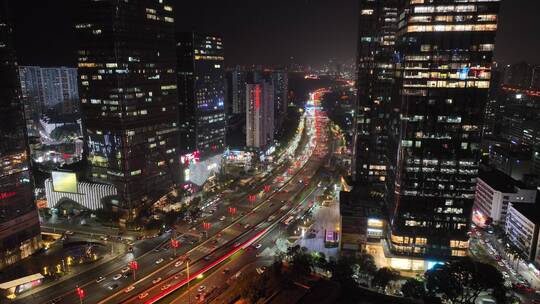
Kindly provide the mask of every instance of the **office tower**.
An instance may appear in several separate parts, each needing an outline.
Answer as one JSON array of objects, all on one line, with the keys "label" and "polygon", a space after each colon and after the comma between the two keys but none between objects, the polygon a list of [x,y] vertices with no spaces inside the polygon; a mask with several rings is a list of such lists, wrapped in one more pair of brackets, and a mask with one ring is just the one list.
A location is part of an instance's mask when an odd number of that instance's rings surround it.
[{"label": "office tower", "polygon": [[282,128],[285,119],[287,114],[288,98],[288,75],[286,70],[273,70],[271,73],[272,84],[274,89],[273,95],[274,99],[274,131],[276,132]]},{"label": "office tower", "polygon": [[182,155],[197,151],[202,159],[208,158],[223,153],[225,145],[226,125],[226,116],[224,103],[225,91],[224,53],[222,38],[217,36],[191,32],[176,34],[178,64],[177,69],[179,100],[180,124],[180,151]]},{"label": "office tower", "polygon": [[245,86],[247,82],[247,73],[238,66],[228,71],[227,70],[228,98],[228,103],[230,103],[231,111],[232,114],[238,114],[245,113],[246,105],[245,107],[246,95],[246,91]]},{"label": "office tower", "polygon": [[26,138],[22,99],[21,101],[20,85],[17,73],[17,65],[15,53],[12,43],[12,28],[9,22],[6,1],[0,1],[0,59],[0,78],[2,82],[0,86],[0,211],[0,268],[3,268],[31,255],[40,248],[41,236],[38,215],[33,195],[32,177],[29,166],[29,153]]},{"label": "office tower", "polygon": [[258,83],[246,85],[246,145],[250,147],[263,149],[273,142],[274,134],[274,89],[272,84],[264,81]]},{"label": "office tower", "polygon": [[385,182],[387,165],[386,159],[387,121],[389,115],[386,111],[389,107],[394,80],[393,69],[393,56],[395,44],[395,38],[397,27],[397,0],[372,1],[362,0],[360,4],[359,31],[357,63],[358,72],[357,87],[357,109],[354,150],[354,155],[352,164],[353,180],[369,180],[375,183],[381,184]]},{"label": "office tower", "polygon": [[174,43],[174,25],[172,1],[161,1],[143,0],[130,2],[114,0],[95,1],[87,0],[82,3],[80,20],[75,27],[79,38],[78,59],[80,95],[86,158],[89,166],[89,178],[94,181],[113,184],[118,188],[119,199],[112,201],[124,217],[133,218],[143,205],[151,203],[169,191],[177,182],[179,170],[178,159],[178,120],[176,72],[176,56]]},{"label": "office tower", "polygon": [[392,117],[389,142],[391,148],[388,199],[392,206],[389,243],[391,252],[398,255],[417,256],[441,259],[466,255],[468,246],[467,232],[469,227],[479,162],[482,121],[489,88],[499,6],[499,1],[453,0],[437,1],[407,0],[401,10],[396,41],[396,95],[392,99]]}]

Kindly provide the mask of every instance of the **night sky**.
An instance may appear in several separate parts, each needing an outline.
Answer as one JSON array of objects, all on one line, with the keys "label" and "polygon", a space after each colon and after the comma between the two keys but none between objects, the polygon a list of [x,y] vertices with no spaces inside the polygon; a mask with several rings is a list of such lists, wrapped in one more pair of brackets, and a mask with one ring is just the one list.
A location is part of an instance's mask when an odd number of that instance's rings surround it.
[{"label": "night sky", "polygon": [[[187,31],[191,30],[221,34],[224,38],[226,54],[226,61],[229,66],[237,64],[288,64],[292,56],[297,63],[317,65],[333,57],[339,60],[351,60],[355,57],[357,25],[357,0],[213,0],[197,1],[175,0],[176,26],[178,31]],[[12,0],[15,15],[16,41],[20,64],[49,66],[60,65],[75,66],[76,62],[75,56],[76,44],[73,29],[75,7],[77,0]],[[539,20],[540,0],[503,0],[496,49],[496,59],[503,63],[512,63],[523,60],[533,63],[540,63],[540,24]]]}]

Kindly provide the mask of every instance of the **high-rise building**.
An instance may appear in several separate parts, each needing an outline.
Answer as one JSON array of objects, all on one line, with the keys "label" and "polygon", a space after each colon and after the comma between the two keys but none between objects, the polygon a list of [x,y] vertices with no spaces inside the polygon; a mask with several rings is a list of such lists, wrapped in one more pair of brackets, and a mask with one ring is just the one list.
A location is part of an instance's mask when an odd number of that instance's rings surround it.
[{"label": "high-rise building", "polygon": [[257,68],[254,70],[249,72],[247,78],[247,83],[259,83],[266,82],[273,85],[274,123],[274,132],[276,133],[280,131],[287,113],[288,97],[288,74],[286,70],[278,69],[269,69]]},{"label": "high-rise building", "polygon": [[447,258],[467,255],[468,241],[467,232],[470,226],[471,212],[479,164],[482,121],[490,83],[494,47],[500,1],[452,0],[431,1],[417,0],[406,0],[401,8],[396,41],[396,84],[392,100],[389,142],[388,201],[391,205],[391,223],[389,231],[389,248],[392,253],[412,257]]},{"label": "high-rise building", "polygon": [[179,96],[180,128],[180,151],[182,155],[197,151],[202,159],[224,153],[226,130],[225,95],[225,79],[223,42],[221,38],[214,35],[189,32],[176,34],[178,63],[177,70]]},{"label": "high-rise building", "polygon": [[22,91],[23,95],[40,104],[42,109],[50,107],[68,100],[78,100],[77,68],[62,67],[54,68],[47,68],[36,66],[19,66],[19,72]]},{"label": "high-rise building", "polygon": [[227,72],[228,103],[230,102],[231,114],[238,114],[245,113],[246,108],[245,103],[246,99],[245,97],[246,91],[245,86],[247,82],[247,72],[237,66]]},{"label": "high-rise building", "polygon": [[79,38],[78,58],[79,80],[85,151],[89,168],[89,178],[94,181],[113,184],[118,188],[119,199],[111,202],[122,211],[123,217],[133,218],[144,204],[151,203],[169,191],[177,182],[179,172],[178,149],[178,115],[173,8],[169,0],[154,1],[150,0],[129,1],[109,0],[98,1],[86,0],[81,2],[80,18],[75,27]]},{"label": "high-rise building", "polygon": [[32,178],[29,166],[29,153],[26,139],[24,118],[15,52],[12,43],[12,28],[9,22],[6,1],[0,1],[0,59],[0,77],[2,81],[0,87],[0,204],[0,268],[3,268],[31,255],[40,248],[41,239],[38,215],[33,194]]},{"label": "high-rise building", "polygon": [[263,149],[273,142],[274,134],[274,88],[272,84],[268,82],[263,81],[258,83],[246,85],[246,145],[249,147]]},{"label": "high-rise building", "polygon": [[360,5],[359,30],[357,64],[358,69],[357,90],[357,112],[354,139],[354,156],[352,164],[353,180],[369,180],[375,183],[383,184],[386,178],[387,164],[386,160],[387,122],[389,115],[387,111],[390,106],[392,87],[394,83],[394,68],[393,59],[397,26],[398,12],[396,0],[385,0],[379,1],[361,0]]},{"label": "high-rise building", "polygon": [[38,122],[41,116],[49,109],[53,108],[59,104],[62,104],[62,112],[65,114],[73,114],[78,112],[79,99],[78,92],[77,69],[65,67],[45,68],[37,66],[19,66],[18,70],[22,95],[25,107],[25,116],[27,123],[27,131],[29,136],[35,137],[39,137]]},{"label": "high-rise building", "polygon": [[283,126],[283,124],[287,115],[288,99],[288,74],[286,70],[273,70],[271,75],[272,83],[274,90],[273,94],[274,100],[274,132],[278,132]]}]

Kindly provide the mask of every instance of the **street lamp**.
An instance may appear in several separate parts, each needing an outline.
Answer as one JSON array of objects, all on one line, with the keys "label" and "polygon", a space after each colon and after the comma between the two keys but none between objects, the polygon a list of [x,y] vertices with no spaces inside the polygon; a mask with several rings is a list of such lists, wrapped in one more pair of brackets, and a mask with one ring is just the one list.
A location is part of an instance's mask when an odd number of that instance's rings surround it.
[{"label": "street lamp", "polygon": [[171,246],[174,250],[174,257],[176,257],[176,249],[180,246],[180,242],[177,240],[173,238],[171,240]]},{"label": "street lamp", "polygon": [[136,272],[138,269],[138,262],[134,260],[129,263],[129,267],[133,272],[133,280],[136,281]]},{"label": "street lamp", "polygon": [[229,207],[229,212],[233,218],[237,211],[237,208],[235,207]]}]

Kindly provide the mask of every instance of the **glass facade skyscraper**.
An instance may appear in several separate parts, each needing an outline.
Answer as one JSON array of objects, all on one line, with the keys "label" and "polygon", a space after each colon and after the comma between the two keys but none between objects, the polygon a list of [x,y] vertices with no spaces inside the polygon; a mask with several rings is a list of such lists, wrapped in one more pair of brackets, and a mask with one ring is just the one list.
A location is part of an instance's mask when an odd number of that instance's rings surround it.
[{"label": "glass facade skyscraper", "polygon": [[369,180],[375,184],[384,185],[386,177],[387,153],[386,145],[387,139],[387,120],[389,116],[388,110],[390,107],[392,87],[394,83],[394,67],[393,58],[398,15],[396,0],[383,0],[379,1],[362,0],[360,4],[359,29],[357,65],[358,72],[357,87],[357,111],[356,122],[357,126],[354,141],[353,178],[357,180]]},{"label": "glass facade skyscraper", "polygon": [[0,8],[0,140],[0,268],[3,268],[20,260],[32,254],[40,248],[41,239],[38,215],[33,195],[32,177],[29,166],[29,154],[25,131],[25,124],[16,57],[12,42],[12,28],[9,22],[6,1],[0,1]]},{"label": "glass facade skyscraper", "polygon": [[223,42],[220,36],[191,32],[176,33],[178,62],[177,69],[180,121],[180,152],[183,156],[198,151],[199,156],[203,159],[223,153],[225,146],[226,124],[225,101],[225,75]]},{"label": "glass facade skyscraper", "polygon": [[120,209],[131,212],[125,214],[132,219],[142,205],[153,202],[177,184],[179,175],[178,142],[178,113],[173,8],[170,0],[154,1],[149,0],[129,1],[112,0],[96,1],[85,0],[81,2],[80,18],[75,27],[79,38],[78,56],[79,88],[85,145],[85,152],[89,167],[89,178],[94,181],[113,184],[118,188],[119,198],[111,202]]},{"label": "glass facade skyscraper", "polygon": [[468,233],[479,162],[483,114],[490,84],[492,62],[499,7],[499,1],[453,0],[428,1],[424,0],[403,1],[399,16],[395,56],[396,84],[390,110],[388,149],[389,153],[388,188],[388,201],[392,207],[389,237],[389,247],[393,253],[401,255],[443,258],[465,256],[468,248]]}]

